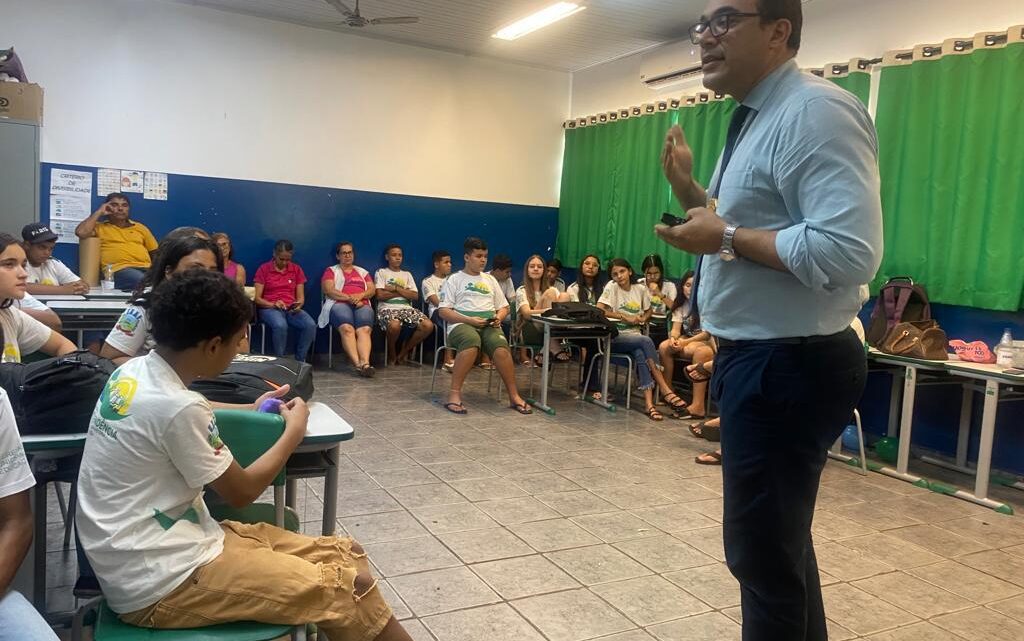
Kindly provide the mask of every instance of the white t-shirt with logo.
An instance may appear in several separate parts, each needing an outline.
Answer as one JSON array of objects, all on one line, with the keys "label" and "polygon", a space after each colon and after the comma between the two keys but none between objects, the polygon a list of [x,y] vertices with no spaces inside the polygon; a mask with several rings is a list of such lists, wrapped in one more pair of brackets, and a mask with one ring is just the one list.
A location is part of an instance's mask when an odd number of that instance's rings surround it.
[{"label": "white t-shirt with logo", "polygon": [[146,354],[156,347],[156,343],[151,333],[151,326],[147,317],[147,312],[144,308],[137,305],[129,305],[121,315],[105,340],[107,344],[130,357]]},{"label": "white t-shirt with logo", "polygon": [[[634,315],[638,315],[651,308],[651,298],[650,293],[646,285],[636,283],[632,284],[629,290],[624,290],[613,281],[607,283],[600,297],[598,302],[607,305],[614,312]],[[638,326],[625,324],[617,320],[616,322],[622,334],[636,334],[641,333]]]},{"label": "white t-shirt with logo", "polygon": [[[669,312],[667,304],[667,299],[674,301],[677,295],[677,288],[674,282],[664,279],[659,290],[664,297],[651,295],[651,305],[653,316],[667,316]],[[646,286],[646,279],[640,279],[639,283]]]},{"label": "white t-shirt with logo", "polygon": [[51,336],[51,329],[42,323],[15,307],[0,309],[0,325],[3,331],[3,347],[2,362],[8,363],[15,362],[21,362],[22,354],[29,354],[39,350]]},{"label": "white t-shirt with logo", "polygon": [[[502,281],[498,281],[495,277],[495,282],[497,282],[501,291],[505,297],[507,303],[515,300],[515,290],[516,288],[510,276]],[[490,272],[484,272],[488,275],[491,275]]]},{"label": "white t-shirt with logo", "polygon": [[32,295],[26,292],[22,299],[12,299],[12,306],[23,310],[27,309],[31,310],[44,311],[51,309]]},{"label": "white t-shirt with logo", "polygon": [[[515,291],[516,309],[521,310],[525,307],[533,309],[527,296],[527,292],[524,286],[521,286]],[[553,287],[549,287],[547,293],[549,299],[553,301],[558,294],[558,291]],[[536,296],[536,304],[540,306],[543,294],[538,293]]]},{"label": "white t-shirt with logo", "polygon": [[28,489],[35,485],[35,480],[28,463],[20,438],[13,411],[6,391],[0,387],[0,498],[8,497]]},{"label": "white t-shirt with logo", "polygon": [[[389,268],[381,268],[376,271],[374,280],[375,287],[380,288],[389,288],[395,286],[405,289],[416,290],[415,279],[411,273],[407,271],[394,271]],[[378,302],[378,310],[401,309],[407,308],[411,306],[411,302],[404,298],[400,297],[396,297]]]},{"label": "white t-shirt with logo", "polygon": [[95,571],[105,597],[115,612],[129,613],[154,604],[186,580],[196,568],[216,558],[223,551],[223,532],[202,501],[203,486],[222,476],[234,458],[220,438],[210,403],[199,394],[188,390],[173,369],[154,351],[145,356],[130,360],[113,373],[99,399],[90,422],[79,475],[77,525],[83,549]]},{"label": "white t-shirt with logo", "polygon": [[76,282],[82,279],[60,261],[52,257],[37,267],[27,264],[26,269],[28,276],[27,282],[31,284],[54,285],[58,286]]},{"label": "white t-shirt with logo", "polygon": [[[447,308],[472,315],[483,315],[488,312],[492,315],[501,309],[508,306],[508,302],[497,280],[489,274],[483,273],[473,276],[462,270],[449,276],[442,287],[440,295],[440,308]],[[462,323],[449,323],[447,327],[448,333]]]},{"label": "white t-shirt with logo", "polygon": [[432,317],[437,308],[437,306],[429,302],[430,296],[437,296],[440,301],[440,291],[447,277],[440,277],[432,274],[422,280],[421,293],[428,307],[428,317]]}]

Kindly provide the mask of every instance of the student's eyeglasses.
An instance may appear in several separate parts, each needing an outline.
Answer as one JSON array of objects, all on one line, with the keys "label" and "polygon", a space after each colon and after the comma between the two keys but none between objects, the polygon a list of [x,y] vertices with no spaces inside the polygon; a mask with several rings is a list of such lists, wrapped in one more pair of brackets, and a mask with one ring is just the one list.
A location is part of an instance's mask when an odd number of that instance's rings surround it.
[{"label": "student's eyeglasses", "polygon": [[730,12],[717,15],[709,19],[698,22],[690,27],[689,32],[691,42],[695,45],[699,45],[704,34],[708,31],[716,38],[720,38],[727,34],[739,19],[760,16],[759,13]]}]

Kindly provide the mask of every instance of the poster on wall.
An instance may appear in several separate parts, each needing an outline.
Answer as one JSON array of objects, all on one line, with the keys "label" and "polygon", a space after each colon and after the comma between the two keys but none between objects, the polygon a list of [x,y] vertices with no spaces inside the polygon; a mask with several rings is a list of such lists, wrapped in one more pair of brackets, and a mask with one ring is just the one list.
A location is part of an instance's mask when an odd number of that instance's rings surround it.
[{"label": "poster on wall", "polygon": [[92,182],[93,178],[92,172],[53,168],[50,174],[50,226],[58,236],[58,243],[79,243],[74,231],[78,224],[89,216],[91,212]]},{"label": "poster on wall", "polygon": [[144,199],[157,200],[167,200],[168,188],[167,174],[158,172],[145,172],[144,183]]},{"label": "poster on wall", "polygon": [[115,192],[121,191],[121,171],[116,169],[101,168],[97,170],[97,195],[103,197]]},{"label": "poster on wall", "polygon": [[51,178],[50,193],[56,195],[75,195],[90,198],[92,193],[92,173],[80,171],[60,169],[53,169],[51,172]]},{"label": "poster on wall", "polygon": [[144,172],[135,170],[121,170],[120,187],[120,191],[124,193],[143,193],[144,189]]},{"label": "poster on wall", "polygon": [[79,240],[75,233],[78,222],[74,221],[55,219],[51,218],[49,225],[52,231],[57,234],[59,243],[70,243],[77,244]]}]

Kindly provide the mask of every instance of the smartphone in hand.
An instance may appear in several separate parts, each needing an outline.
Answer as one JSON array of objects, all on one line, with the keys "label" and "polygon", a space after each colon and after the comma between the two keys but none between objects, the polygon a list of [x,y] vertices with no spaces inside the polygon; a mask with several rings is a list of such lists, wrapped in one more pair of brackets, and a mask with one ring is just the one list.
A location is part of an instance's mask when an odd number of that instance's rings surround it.
[{"label": "smartphone in hand", "polygon": [[681,225],[687,222],[687,219],[679,217],[667,212],[663,212],[661,216],[661,223],[668,226],[676,226]]}]

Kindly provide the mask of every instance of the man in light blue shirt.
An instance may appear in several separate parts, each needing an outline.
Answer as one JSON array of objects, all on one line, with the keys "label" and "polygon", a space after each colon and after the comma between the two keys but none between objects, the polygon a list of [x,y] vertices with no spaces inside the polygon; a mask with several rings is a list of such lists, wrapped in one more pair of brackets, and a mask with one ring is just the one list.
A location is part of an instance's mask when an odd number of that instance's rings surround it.
[{"label": "man in light blue shirt", "polygon": [[707,191],[692,178],[693,156],[678,125],[669,131],[662,155],[663,170],[688,217],[683,225],[655,227],[658,235],[671,245],[697,255],[696,306],[701,325],[720,340],[711,388],[722,409],[722,456],[724,483],[724,533],[727,563],[741,585],[744,641],[825,641],[828,637],[810,529],[818,485],[828,448],[849,421],[865,384],[866,364],[863,346],[849,327],[861,307],[861,285],[873,279],[882,255],[882,226],[875,131],[869,115],[857,98],[826,81],[801,72],[793,59],[799,47],[802,22],[801,0],[709,0],[704,16],[690,30],[692,41],[701,46],[705,86],[735,98],[740,103],[732,117],[725,150]]}]

